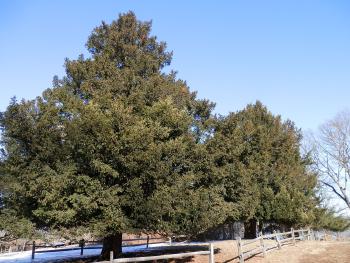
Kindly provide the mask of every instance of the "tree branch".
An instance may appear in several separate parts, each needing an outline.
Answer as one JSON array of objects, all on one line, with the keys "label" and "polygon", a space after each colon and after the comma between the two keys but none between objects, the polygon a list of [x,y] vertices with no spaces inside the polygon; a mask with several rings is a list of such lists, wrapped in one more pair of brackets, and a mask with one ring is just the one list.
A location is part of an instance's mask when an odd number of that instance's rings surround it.
[{"label": "tree branch", "polygon": [[324,181],[322,181],[320,182],[332,189],[333,192],[344,201],[347,202],[347,198],[345,197],[337,191],[335,187],[328,183]]}]

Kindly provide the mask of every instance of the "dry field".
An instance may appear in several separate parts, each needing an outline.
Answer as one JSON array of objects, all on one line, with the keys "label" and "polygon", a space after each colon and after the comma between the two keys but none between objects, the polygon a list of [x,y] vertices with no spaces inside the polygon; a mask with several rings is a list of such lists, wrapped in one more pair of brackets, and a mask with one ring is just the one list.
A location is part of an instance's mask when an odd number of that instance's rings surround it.
[{"label": "dry field", "polygon": [[[264,259],[261,254],[244,261],[248,263],[322,263],[350,263],[350,241],[302,241],[293,246],[294,245],[289,245],[283,246],[281,250],[276,249],[270,251]],[[215,263],[235,263],[239,262],[237,258],[237,247],[235,241],[224,241],[220,242],[216,242],[214,247],[218,250],[215,254]],[[208,256],[199,256],[192,259],[191,262],[202,263],[208,263]]]}]

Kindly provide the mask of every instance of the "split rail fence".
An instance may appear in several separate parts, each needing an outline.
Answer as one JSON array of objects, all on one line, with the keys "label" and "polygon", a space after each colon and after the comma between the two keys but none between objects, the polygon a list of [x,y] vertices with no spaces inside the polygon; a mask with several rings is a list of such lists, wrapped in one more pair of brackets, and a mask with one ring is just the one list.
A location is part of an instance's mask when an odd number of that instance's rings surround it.
[{"label": "split rail fence", "polygon": [[[239,262],[244,263],[244,260],[259,254],[261,254],[265,257],[267,253],[276,248],[281,249],[283,245],[294,244],[298,241],[305,240],[324,240],[326,237],[321,235],[326,233],[317,233],[318,235],[309,229],[294,230],[293,227],[290,231],[286,232],[277,233],[275,230],[273,234],[261,235],[255,239],[249,240],[241,240],[241,238],[237,239],[238,252],[239,256]],[[274,242],[270,242],[267,240],[276,241]]]},{"label": "split rail fence", "polygon": [[[240,263],[244,263],[244,260],[253,256],[260,254],[264,256],[270,251],[275,248],[281,249],[283,245],[290,244],[294,244],[299,240],[345,240],[346,238],[337,233],[335,237],[334,234],[329,234],[324,231],[315,231],[308,229],[304,229],[296,230],[292,229],[289,231],[280,233],[274,232],[273,234],[261,235],[257,238],[250,240],[245,240],[237,239],[238,251],[238,255]],[[159,256],[155,256],[135,258],[122,258],[114,259],[112,254],[110,261],[105,262],[112,262],[116,263],[123,262],[130,262],[151,261],[189,257],[197,255],[209,255],[209,263],[214,263],[214,249],[211,243],[199,243],[195,245],[208,246],[208,250],[185,253],[171,254]],[[57,248],[57,246],[49,245],[37,245],[33,240],[32,247],[32,259],[35,259],[35,254],[40,253],[56,252],[74,250],[80,251],[80,255],[84,255],[84,250],[89,249],[98,249],[102,247],[100,241],[94,241],[90,242],[81,240],[78,246]],[[170,237],[166,242],[164,238],[151,238],[148,236],[144,238],[128,239],[123,240],[123,247],[137,246],[144,245],[148,248],[150,244],[168,243],[172,246],[172,241]],[[132,244],[125,244],[125,242],[134,242],[137,241],[145,241],[144,243]],[[37,250],[37,248],[49,248],[44,250]],[[161,242],[152,242],[156,240],[164,240]],[[177,242],[176,246],[182,245]],[[3,249],[1,244],[1,253]]]},{"label": "split rail fence", "polygon": [[[195,245],[199,245],[202,246],[206,245],[208,246],[208,250],[199,251],[182,253],[170,254],[161,255],[157,256],[133,257],[127,258],[120,258],[114,259],[113,251],[110,252],[110,260],[108,261],[101,261],[97,263],[119,263],[140,262],[149,261],[164,260],[182,258],[192,257],[198,255],[208,255],[209,259],[208,263],[215,263],[214,256],[214,247],[212,243],[199,243]],[[184,246],[190,246],[188,245],[181,245]],[[189,245],[193,246],[193,243]]]},{"label": "split rail fence", "polygon": [[[66,251],[70,251],[75,250],[80,251],[80,255],[83,256],[84,254],[84,250],[89,249],[97,249],[102,248],[101,243],[101,241],[90,241],[80,240],[78,244],[80,246],[78,247],[55,248],[55,246],[47,245],[37,245],[35,241],[33,241],[32,246],[32,259],[36,258],[35,257],[35,254],[42,253],[57,252]],[[146,248],[148,248],[150,244],[156,244],[165,243],[164,241],[162,242],[152,242],[150,241],[157,240],[165,240],[165,238],[150,238],[148,235],[147,238],[125,239],[124,238],[123,243],[126,242],[142,241],[146,241],[145,243],[131,244],[127,244],[122,246],[124,247],[128,247],[146,245]],[[38,250],[36,249],[39,248],[51,248],[53,249]],[[172,241],[170,237],[167,242],[171,245]],[[90,244],[89,246],[87,245]]]}]

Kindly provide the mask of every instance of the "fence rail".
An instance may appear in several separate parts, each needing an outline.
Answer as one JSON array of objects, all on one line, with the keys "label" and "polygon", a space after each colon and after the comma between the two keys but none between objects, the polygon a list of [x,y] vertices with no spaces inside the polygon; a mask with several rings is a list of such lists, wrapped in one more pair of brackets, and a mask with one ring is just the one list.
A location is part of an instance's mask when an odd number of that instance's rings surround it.
[{"label": "fence rail", "polygon": [[[37,245],[35,241],[33,241],[32,246],[32,259],[36,258],[35,257],[35,254],[41,253],[54,252],[68,251],[75,250],[80,250],[80,255],[83,256],[84,254],[84,250],[89,249],[95,249],[102,248],[102,246],[86,246],[87,243],[94,244],[98,243],[100,244],[102,242],[96,241],[87,242],[84,240],[80,240],[78,244],[77,242],[75,245],[79,245],[79,247],[70,247],[54,249],[41,250],[37,250],[37,248],[52,248],[56,246],[38,245]],[[146,245],[146,249],[147,247],[148,249],[150,244],[156,244],[165,243],[163,242],[150,243],[151,240],[165,240],[165,238],[150,238],[148,235],[147,238],[146,238],[124,239],[123,242],[142,241],[146,241],[146,243],[123,245],[123,247],[130,247],[135,246]],[[171,245],[172,241],[171,237],[169,237],[167,242]]]},{"label": "fence rail", "polygon": [[110,253],[110,261],[101,261],[97,263],[119,263],[138,262],[151,261],[162,260],[191,257],[198,255],[208,255],[209,257],[209,263],[215,263],[214,258],[214,247],[212,243],[204,243],[208,245],[208,250],[204,251],[189,252],[183,253],[172,254],[168,254],[156,256],[137,257],[127,258],[120,258],[114,259],[114,256],[112,250]]},{"label": "fence rail", "polygon": [[[310,240],[315,235],[312,230],[308,229],[304,229],[294,230],[292,227],[291,231],[279,233],[278,234],[275,230],[273,234],[261,235],[255,239],[244,241],[239,238],[237,240],[239,259],[240,263],[244,263],[244,260],[251,257],[262,253],[265,258],[266,253],[270,252],[272,249],[276,248],[281,249],[283,245],[291,243],[295,244],[297,240],[301,241],[302,240]],[[267,247],[268,243],[265,241],[268,239],[275,239],[276,243]],[[247,247],[252,244],[256,244],[256,247]]]},{"label": "fence rail", "polygon": [[[346,236],[336,232],[316,231],[308,229],[303,229],[295,230],[291,229],[291,231],[279,233],[275,232],[272,234],[262,235],[252,240],[242,240],[238,239],[237,245],[238,243],[239,258],[241,263],[247,258],[261,253],[265,255],[276,248],[281,249],[282,246],[293,243],[294,245],[296,241],[307,240],[347,240]],[[84,250],[101,248],[101,241],[92,241],[86,242],[82,240],[79,242],[71,245],[80,245],[75,247],[66,247],[56,248],[62,245],[44,245],[32,243],[29,247],[32,251],[32,259],[35,259],[35,254],[39,253],[56,252],[73,250],[77,250],[77,255],[84,255]],[[163,240],[167,239],[162,237],[158,238],[153,238],[149,237],[130,239],[124,239],[123,242],[141,241],[145,241],[144,243],[123,245],[123,247],[137,246],[144,245],[148,248],[150,244],[165,243],[163,242],[152,242],[150,241]],[[2,253],[11,252],[11,246],[6,247],[4,242],[0,242],[0,252]],[[27,242],[20,246],[23,252],[28,245],[28,244]],[[196,245],[209,246],[209,243],[196,243]],[[188,246],[188,244],[176,243],[176,246]],[[170,246],[172,243],[171,238],[164,242],[169,242]],[[273,240],[276,242],[268,242],[267,239]],[[37,250],[37,248],[48,248],[41,250]],[[186,257],[191,255],[181,253]],[[182,257],[181,254],[175,254],[179,257]],[[92,244],[100,244],[95,246]],[[209,252],[206,251],[202,253]],[[176,255],[173,254],[169,256]]]}]

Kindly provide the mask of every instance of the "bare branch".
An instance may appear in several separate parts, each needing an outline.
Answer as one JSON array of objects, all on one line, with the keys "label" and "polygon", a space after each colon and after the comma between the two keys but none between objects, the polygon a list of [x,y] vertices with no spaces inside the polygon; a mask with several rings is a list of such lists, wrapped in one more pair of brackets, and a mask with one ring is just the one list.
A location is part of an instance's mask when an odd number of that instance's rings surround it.
[{"label": "bare branch", "polygon": [[312,136],[310,142],[312,145],[312,151],[311,151],[314,162],[313,167],[314,171],[318,174],[320,183],[327,188],[345,203],[350,210],[350,193],[348,190],[350,186],[349,184],[350,180],[350,111],[340,113],[333,119],[327,122],[320,127],[318,136]]},{"label": "bare branch", "polygon": [[324,181],[319,181],[328,187],[331,188],[332,191],[340,198],[344,201],[346,201],[346,200],[342,195],[342,194],[338,192],[334,186]]}]

